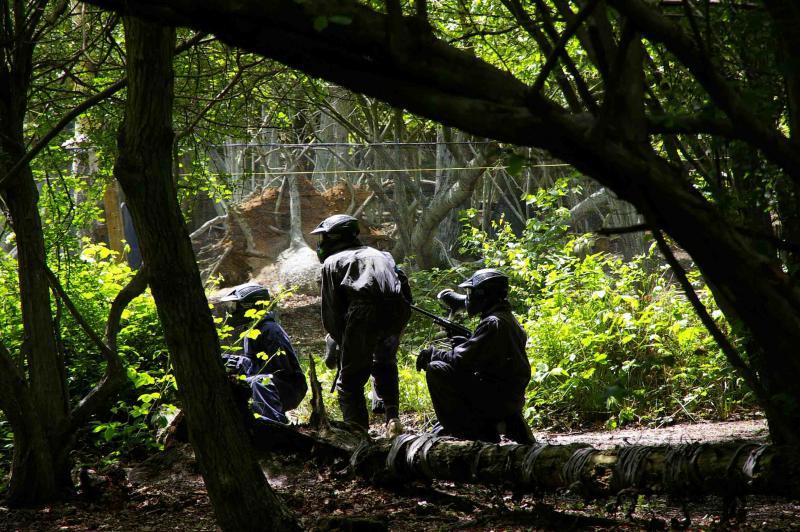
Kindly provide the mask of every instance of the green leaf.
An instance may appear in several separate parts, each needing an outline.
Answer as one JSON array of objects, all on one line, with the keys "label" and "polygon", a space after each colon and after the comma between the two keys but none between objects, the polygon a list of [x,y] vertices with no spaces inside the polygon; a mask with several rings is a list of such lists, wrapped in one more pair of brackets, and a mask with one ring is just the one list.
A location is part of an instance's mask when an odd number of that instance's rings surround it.
[{"label": "green leaf", "polygon": [[260,330],[256,329],[249,329],[241,334],[241,337],[244,338],[254,339],[258,338],[261,333]]},{"label": "green leaf", "polygon": [[320,32],[324,30],[328,25],[329,21],[328,17],[324,16],[316,16],[313,21],[313,27],[315,31]]},{"label": "green leaf", "polygon": [[334,15],[329,17],[329,21],[334,24],[343,25],[350,25],[352,22],[352,17],[347,15]]},{"label": "green leaf", "polygon": [[520,174],[526,161],[526,159],[518,154],[514,153],[509,156],[507,165],[506,170],[509,174],[516,177]]}]

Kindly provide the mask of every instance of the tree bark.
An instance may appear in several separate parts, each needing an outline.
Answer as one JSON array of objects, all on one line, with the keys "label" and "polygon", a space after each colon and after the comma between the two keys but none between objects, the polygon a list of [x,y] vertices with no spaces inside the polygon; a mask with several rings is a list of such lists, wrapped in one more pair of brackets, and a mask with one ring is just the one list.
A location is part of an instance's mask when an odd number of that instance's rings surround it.
[{"label": "tree bark", "polygon": [[706,443],[671,446],[628,446],[599,450],[583,444],[557,445],[499,445],[434,436],[430,434],[412,435],[406,434],[391,441],[361,447],[354,452],[350,462],[358,472],[366,476],[403,481],[433,479],[509,486],[518,491],[553,491],[566,488],[588,497],[609,496],[624,491],[639,493],[661,493],[680,496],[706,494],[727,496],[756,493],[796,496],[800,491],[800,464],[795,449],[740,441],[710,444]]},{"label": "tree bark", "polygon": [[219,523],[224,530],[289,530],[298,528],[296,522],[268,485],[255,457],[226,379],[221,360],[219,344],[186,227],[178,204],[171,165],[173,82],[172,60],[175,44],[175,30],[133,18],[124,18],[129,86],[124,119],[118,138],[119,152],[115,173],[125,192],[145,262],[151,270],[150,286],[163,325],[188,423],[191,441]]},{"label": "tree bark", "polygon": [[14,432],[14,451],[12,459],[11,476],[6,499],[13,506],[23,506],[38,503],[56,498],[62,488],[62,475],[56,475],[50,447],[44,428],[39,421],[30,391],[21,372],[14,362],[13,357],[0,341],[0,386],[4,392],[0,394],[0,407],[9,421]]},{"label": "tree bark", "polygon": [[[54,499],[61,491],[71,487],[70,468],[66,454],[58,449],[61,439],[57,429],[65,425],[68,415],[68,394],[64,366],[57,347],[51,314],[49,286],[45,272],[46,256],[44,239],[38,205],[38,192],[29,164],[17,164],[25,155],[24,121],[31,78],[31,66],[34,44],[25,28],[4,25],[0,31],[0,39],[13,45],[4,46],[0,70],[0,195],[8,209],[16,239],[19,283],[24,333],[22,350],[27,362],[28,382],[22,381],[22,396],[5,398],[6,403],[16,402],[22,409],[22,418],[8,414],[14,433],[15,445],[8,499],[11,504],[28,504]],[[24,18],[27,14],[22,5],[15,5],[13,16]],[[0,395],[13,395],[9,388],[0,392]],[[9,16],[6,6],[0,16]]]},{"label": "tree bark", "polygon": [[445,257],[434,241],[436,234],[436,229],[451,212],[470,198],[481,177],[486,171],[483,167],[491,165],[497,157],[492,158],[478,157],[468,164],[478,168],[467,170],[456,170],[458,176],[444,189],[437,192],[420,215],[412,232],[408,251],[416,255],[418,265],[422,268],[428,268],[441,265]]}]

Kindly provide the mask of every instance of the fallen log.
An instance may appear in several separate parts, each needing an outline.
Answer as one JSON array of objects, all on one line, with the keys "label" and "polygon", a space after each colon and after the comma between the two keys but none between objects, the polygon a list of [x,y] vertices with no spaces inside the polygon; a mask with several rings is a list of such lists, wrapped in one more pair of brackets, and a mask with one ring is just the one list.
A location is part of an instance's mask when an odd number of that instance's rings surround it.
[{"label": "fallen log", "polygon": [[254,419],[248,408],[246,390],[240,390],[239,402],[248,423],[255,446],[264,451],[287,451],[324,459],[349,460],[351,470],[358,475],[380,482],[395,482],[444,480],[466,483],[506,486],[519,493],[540,493],[566,490],[588,498],[608,497],[623,494],[659,494],[687,498],[704,495],[731,497],[749,494],[766,494],[800,498],[800,455],[793,449],[750,441],[651,446],[629,445],[599,450],[585,444],[553,445],[538,443],[533,445],[493,444],[437,436],[429,433],[401,435],[392,440],[372,440],[364,430],[327,418],[312,356],[309,371],[312,395],[312,422],[306,425],[285,425]]},{"label": "fallen log", "polygon": [[658,493],[676,496],[710,495],[733,496],[756,493],[800,497],[800,461],[795,450],[749,441],[686,444],[674,446],[646,446],[632,445],[600,450],[581,444],[559,445],[503,445],[457,440],[425,433],[418,435],[404,434],[391,441],[362,446],[351,456],[351,465],[358,474],[383,480],[446,480],[469,483],[504,485],[520,492],[543,492],[566,489],[587,497],[608,497],[626,491],[645,494]]}]

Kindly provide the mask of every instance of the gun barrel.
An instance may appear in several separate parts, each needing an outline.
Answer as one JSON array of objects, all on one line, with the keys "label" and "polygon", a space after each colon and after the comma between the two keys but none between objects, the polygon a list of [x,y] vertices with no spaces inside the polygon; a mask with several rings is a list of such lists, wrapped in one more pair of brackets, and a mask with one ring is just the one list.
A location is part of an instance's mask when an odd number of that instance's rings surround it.
[{"label": "gun barrel", "polygon": [[410,305],[411,309],[428,317],[434,319],[442,319],[441,317],[434,314],[433,313],[426,310],[415,305]]},{"label": "gun barrel", "polygon": [[445,329],[449,337],[454,335],[467,337],[472,334],[469,329],[459,324],[453,322],[414,305],[410,305],[411,309],[430,318],[435,323]]}]

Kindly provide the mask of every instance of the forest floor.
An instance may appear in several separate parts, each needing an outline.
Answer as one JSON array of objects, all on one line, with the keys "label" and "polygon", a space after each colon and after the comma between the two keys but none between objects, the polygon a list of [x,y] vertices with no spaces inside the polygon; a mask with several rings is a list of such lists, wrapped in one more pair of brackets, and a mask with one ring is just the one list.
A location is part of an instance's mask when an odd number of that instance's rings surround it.
[{"label": "forest floor", "polygon": [[[267,457],[261,462],[273,488],[296,514],[306,530],[666,530],[670,529],[763,530],[800,530],[800,502],[776,497],[750,496],[743,501],[734,519],[721,524],[722,502],[717,496],[689,501],[671,501],[661,497],[640,498],[634,511],[629,513],[630,501],[615,509],[612,500],[587,501],[567,493],[543,495],[518,495],[504,489],[439,481],[381,487],[343,473],[344,464],[315,464],[305,456],[280,454]],[[110,530],[120,531],[217,530],[204,486],[189,446],[181,444],[142,461],[118,466],[92,475],[93,488],[69,501],[32,509],[11,509],[0,506],[0,530],[73,531]],[[732,422],[687,424],[662,428],[572,433],[535,433],[537,440],[561,445],[579,440],[601,448],[626,443],[653,444],[745,439],[765,442],[767,434],[763,419]]]},{"label": "forest floor", "polygon": [[[297,516],[305,530],[662,530],[666,529],[717,530],[800,530],[800,502],[777,497],[747,496],[733,519],[722,523],[723,505],[718,496],[689,501],[675,501],[660,497],[640,498],[632,512],[630,500],[615,509],[613,500],[586,501],[576,495],[565,493],[520,495],[504,489],[438,481],[381,487],[346,474],[344,463],[317,464],[302,455],[273,454],[261,461],[271,485]],[[125,463],[90,474],[92,488],[65,502],[29,509],[11,509],[0,506],[0,530],[73,531],[111,530],[116,531],[217,530],[210,503],[190,447],[182,444],[138,462]],[[761,418],[731,422],[681,424],[658,428],[629,428],[611,431],[587,431],[567,433],[535,432],[536,440],[554,445],[581,442],[600,448],[629,444],[653,445],[736,440],[767,441],[766,423]],[[304,355],[321,353],[318,298],[296,296],[281,305],[282,323]],[[404,416],[404,423],[413,433],[424,425],[412,416]]]}]

